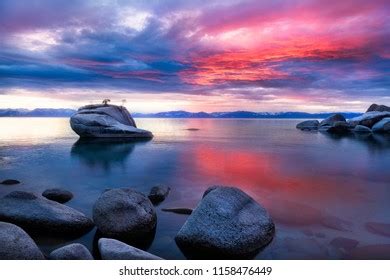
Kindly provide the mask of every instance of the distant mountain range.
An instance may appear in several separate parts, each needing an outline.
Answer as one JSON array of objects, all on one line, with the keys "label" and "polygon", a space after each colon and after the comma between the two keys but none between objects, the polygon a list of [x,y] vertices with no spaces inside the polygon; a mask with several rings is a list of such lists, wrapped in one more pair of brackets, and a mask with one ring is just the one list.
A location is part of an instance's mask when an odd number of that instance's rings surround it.
[{"label": "distant mountain range", "polygon": [[[264,119],[279,118],[283,119],[296,118],[301,118],[306,119],[310,118],[319,119],[325,118],[335,113],[317,113],[295,112],[279,112],[275,113],[265,112],[236,111],[230,112],[215,112],[211,113],[201,112],[194,113],[185,111],[168,111],[170,112],[150,113],[132,113],[132,116],[136,118],[259,118]],[[76,110],[70,109],[54,109],[38,108],[33,110],[21,109],[0,109],[0,117],[69,117],[76,112]],[[340,112],[347,118],[352,118],[360,115],[363,113]]]},{"label": "distant mountain range", "polygon": [[75,113],[76,111],[77,110],[67,109],[54,109],[38,108],[33,110],[21,109],[0,109],[0,117],[68,117]]},{"label": "distant mountain range", "polygon": [[[317,113],[295,112],[278,112],[274,113],[268,112],[258,112],[244,111],[222,112],[215,112],[211,113],[201,112],[193,113],[185,111],[171,111],[169,112],[154,113],[148,114],[137,113],[131,114],[137,118],[260,118],[264,119],[279,118],[321,118],[325,118],[335,113]],[[363,113],[341,113],[347,118],[352,118],[360,115]]]}]

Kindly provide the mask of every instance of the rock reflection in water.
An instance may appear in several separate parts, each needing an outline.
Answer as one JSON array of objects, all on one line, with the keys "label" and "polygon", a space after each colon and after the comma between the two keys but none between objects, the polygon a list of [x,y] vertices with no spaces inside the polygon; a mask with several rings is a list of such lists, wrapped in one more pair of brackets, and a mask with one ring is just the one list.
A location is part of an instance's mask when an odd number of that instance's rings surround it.
[{"label": "rock reflection in water", "polygon": [[72,147],[71,152],[71,156],[79,160],[84,164],[92,168],[98,167],[109,171],[114,165],[124,165],[130,155],[133,151],[136,145],[142,145],[150,141],[144,139],[140,140],[136,140],[108,138],[80,138]]},{"label": "rock reflection in water", "polygon": [[319,132],[333,140],[337,141],[344,140],[355,141],[359,142],[363,144],[370,150],[376,150],[386,148],[390,148],[390,135],[388,134],[383,134],[361,133],[356,133],[338,134],[334,134],[323,132]]}]

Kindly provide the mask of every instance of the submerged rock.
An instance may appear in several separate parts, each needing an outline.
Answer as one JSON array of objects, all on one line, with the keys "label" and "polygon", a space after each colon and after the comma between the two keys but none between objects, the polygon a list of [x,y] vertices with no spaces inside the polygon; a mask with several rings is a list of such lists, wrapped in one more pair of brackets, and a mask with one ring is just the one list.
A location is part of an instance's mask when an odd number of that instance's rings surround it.
[{"label": "submerged rock", "polygon": [[346,258],[348,259],[369,260],[389,260],[390,258],[390,244],[377,244],[375,245],[370,245],[359,247],[356,248],[352,250]]},{"label": "submerged rock", "polygon": [[50,200],[57,201],[55,202],[63,203],[67,202],[73,198],[73,194],[70,192],[66,190],[58,189],[46,189],[42,194],[42,196]]},{"label": "submerged rock", "polygon": [[330,216],[324,215],[321,220],[320,223],[324,226],[328,228],[340,231],[349,232],[353,231],[352,230],[353,224],[350,222],[339,218],[334,216]]},{"label": "submerged rock", "polygon": [[134,247],[117,240],[105,238],[101,238],[98,242],[99,251],[102,259],[105,260],[161,260],[161,258],[147,252]]},{"label": "submerged rock", "polygon": [[129,188],[121,188],[119,189],[112,189],[103,193],[96,202],[93,208],[93,219],[103,236],[108,237],[125,240],[133,238],[142,237],[145,235],[153,233],[155,230],[157,219],[155,210],[150,200],[143,194]]},{"label": "submerged rock", "polygon": [[372,131],[374,132],[385,133],[389,133],[390,131],[390,118],[383,118],[382,120],[378,122],[372,127]]},{"label": "submerged rock", "polygon": [[288,237],[284,239],[284,246],[292,256],[297,256],[294,258],[303,259],[320,260],[328,258],[328,253],[325,247],[319,242],[313,238],[294,238]]},{"label": "submerged rock", "polygon": [[390,224],[381,223],[375,222],[369,222],[365,224],[366,229],[370,232],[376,234],[378,234],[384,236],[390,237]]},{"label": "submerged rock", "polygon": [[[283,224],[295,227],[307,225],[312,225],[317,224],[320,219],[322,218],[323,214],[320,210],[311,206],[305,204],[299,203],[293,201],[282,199],[276,199],[274,203],[270,203],[267,207],[268,211],[271,213],[273,220]],[[284,207],[280,207],[281,204]]]},{"label": "submerged rock", "polygon": [[334,126],[336,122],[346,122],[346,120],[344,116],[340,114],[336,114],[332,115],[320,122],[319,126]]},{"label": "submerged rock", "polygon": [[99,104],[97,105],[91,105],[82,107],[70,118],[70,124],[73,130],[81,137],[95,137],[118,138],[153,138],[152,132],[137,128],[135,122],[125,107],[105,104]]},{"label": "submerged rock", "polygon": [[7,185],[11,185],[20,184],[20,181],[13,179],[7,179],[3,181],[0,183],[0,184]]},{"label": "submerged rock", "polygon": [[49,259],[54,260],[93,260],[93,258],[91,254],[87,248],[83,245],[78,243],[73,243],[57,249],[51,252],[49,256]]},{"label": "submerged rock", "polygon": [[165,212],[172,212],[172,213],[188,215],[192,214],[193,210],[194,209],[186,208],[162,208],[161,210]]},{"label": "submerged rock", "polygon": [[359,241],[353,239],[342,237],[337,237],[332,240],[331,240],[329,244],[336,248],[345,250],[346,251],[352,250],[352,249],[356,248],[359,243]]},{"label": "submerged rock", "polygon": [[274,235],[275,229],[274,223],[266,210],[249,196],[238,188],[216,186],[208,189],[205,193],[201,201],[180,230],[175,239],[180,248],[190,255],[194,255],[206,253],[208,257],[215,256],[222,258],[234,256],[251,257],[261,248],[268,244],[272,239]]},{"label": "submerged rock", "polygon": [[319,126],[319,121],[317,120],[309,120],[301,122],[296,125],[296,128],[302,130],[317,130]]},{"label": "submerged rock", "polygon": [[2,222],[0,222],[0,260],[43,260],[44,256],[38,247],[28,234],[21,228],[13,224]]},{"label": "submerged rock", "polygon": [[370,128],[362,125],[356,125],[353,130],[353,132],[361,134],[370,134],[372,132]]},{"label": "submerged rock", "polygon": [[154,205],[155,204],[159,203],[165,200],[165,199],[168,195],[170,191],[170,187],[162,185],[158,185],[153,187],[152,188],[148,196],[148,197]]},{"label": "submerged rock", "polygon": [[81,234],[90,230],[93,226],[93,222],[82,213],[74,209],[56,202],[37,196],[33,193],[21,191],[14,191],[0,199],[0,221],[3,221],[13,223],[28,231],[61,234]]}]

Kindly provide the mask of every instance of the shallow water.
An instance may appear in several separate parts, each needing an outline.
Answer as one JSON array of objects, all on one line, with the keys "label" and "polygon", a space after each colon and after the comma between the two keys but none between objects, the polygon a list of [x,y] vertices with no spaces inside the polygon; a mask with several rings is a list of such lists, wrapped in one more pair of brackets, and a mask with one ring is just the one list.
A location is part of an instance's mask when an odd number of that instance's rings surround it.
[{"label": "shallow water", "polygon": [[[167,259],[181,259],[185,257],[175,243],[174,237],[188,216],[160,211],[163,207],[195,207],[206,189],[213,185],[236,185],[252,196],[269,210],[276,224],[276,237],[256,258],[261,259],[296,259],[379,258],[390,258],[389,246],[373,246],[380,244],[390,244],[390,238],[377,230],[369,230],[367,223],[378,222],[390,225],[390,138],[383,136],[357,137],[352,135],[344,137],[331,137],[323,133],[297,131],[294,127],[300,120],[200,119],[137,119],[138,126],[153,131],[155,138],[150,142],[126,143],[77,142],[78,138],[70,129],[67,118],[0,118],[0,180],[9,178],[21,180],[22,184],[14,186],[0,186],[0,196],[14,190],[26,190],[39,193],[47,188],[60,187],[72,191],[76,197],[66,204],[90,216],[93,203],[106,188],[132,187],[146,194],[154,184],[166,184],[171,186],[172,190],[167,200],[157,206],[158,223],[155,238],[146,250]],[[54,238],[35,238],[39,245],[47,253],[65,243],[80,242],[94,250],[95,229],[81,238],[74,240],[61,240]],[[338,237],[350,238],[359,242],[356,249],[350,249],[347,241],[333,241]],[[187,130],[194,127],[200,130]]]}]

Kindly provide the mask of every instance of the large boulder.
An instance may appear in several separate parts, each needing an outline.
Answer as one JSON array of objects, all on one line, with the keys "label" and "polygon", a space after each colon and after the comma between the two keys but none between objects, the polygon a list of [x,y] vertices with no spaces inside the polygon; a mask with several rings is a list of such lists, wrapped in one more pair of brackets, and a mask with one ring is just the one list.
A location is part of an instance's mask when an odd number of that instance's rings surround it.
[{"label": "large boulder", "polygon": [[49,259],[54,260],[93,260],[93,257],[89,251],[84,245],[77,243],[73,243],[57,249],[51,252],[49,256]]},{"label": "large boulder", "polygon": [[335,126],[333,125],[337,122],[346,122],[346,120],[344,116],[340,114],[337,113],[332,115],[320,122],[320,126]]},{"label": "large boulder", "polygon": [[390,107],[383,105],[372,104],[368,109],[366,112],[370,112],[374,111],[381,112],[390,112]]},{"label": "large boulder", "polygon": [[50,200],[52,200],[61,203],[65,203],[72,199],[73,198],[73,194],[70,192],[66,190],[54,188],[55,189],[49,189],[45,190],[42,194],[42,196]]},{"label": "large boulder", "polygon": [[375,124],[372,128],[373,133],[374,132],[385,133],[389,133],[390,131],[390,118],[385,118]]},{"label": "large boulder", "polygon": [[101,238],[98,242],[98,246],[101,257],[104,260],[161,260],[161,258],[152,254],[129,245],[115,239]]},{"label": "large boulder", "polygon": [[86,137],[125,138],[153,138],[152,132],[137,128],[135,122],[125,107],[105,104],[99,104],[97,105],[90,105],[82,107],[71,117],[70,124],[73,130],[81,137]]},{"label": "large boulder", "polygon": [[17,226],[9,223],[0,222],[0,260],[43,260],[44,258],[42,253],[35,243],[31,238],[24,230]]},{"label": "large boulder", "polygon": [[118,189],[112,189],[105,192],[98,198],[93,208],[93,219],[100,232],[103,236],[123,240],[128,240],[141,237],[154,233],[157,220],[156,212],[150,200],[143,194],[129,188],[120,188]]},{"label": "large boulder", "polygon": [[310,131],[313,130],[317,130],[319,126],[319,121],[317,120],[309,120],[301,122],[296,125],[296,128],[302,130],[306,130]]},{"label": "large boulder", "polygon": [[203,255],[209,258],[215,256],[219,258],[240,257],[253,257],[255,253],[270,242],[274,236],[275,228],[274,224],[267,210],[238,188],[216,186],[208,189],[205,193],[202,200],[187,220],[175,238],[176,242],[186,255],[193,256]]},{"label": "large boulder", "polygon": [[383,119],[389,117],[390,117],[390,112],[384,111],[385,112],[371,111],[366,113],[365,113],[360,116],[353,118],[349,119],[348,122],[351,126],[362,125],[371,128],[377,123]]},{"label": "large boulder", "polygon": [[93,222],[82,213],[74,209],[56,202],[37,196],[33,193],[21,191],[14,191],[1,198],[0,199],[0,221],[3,221],[13,223],[21,227],[27,231],[59,234],[76,235],[84,233],[90,230],[93,226]]}]

